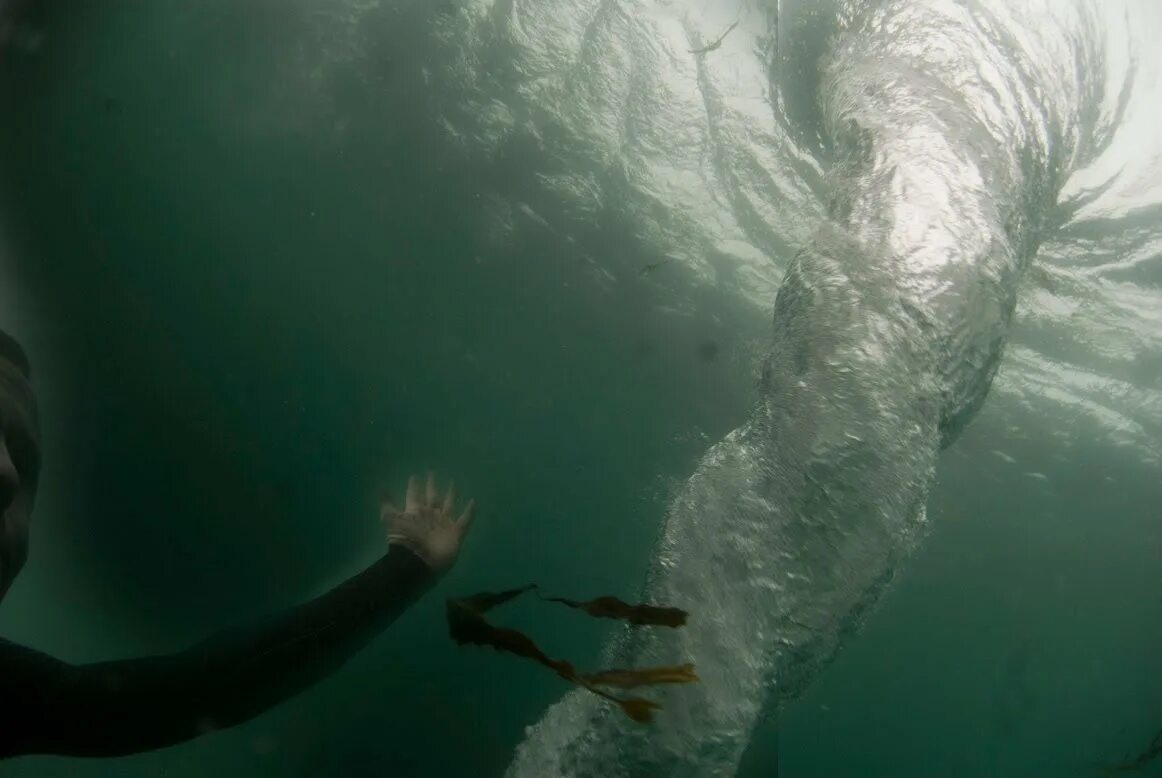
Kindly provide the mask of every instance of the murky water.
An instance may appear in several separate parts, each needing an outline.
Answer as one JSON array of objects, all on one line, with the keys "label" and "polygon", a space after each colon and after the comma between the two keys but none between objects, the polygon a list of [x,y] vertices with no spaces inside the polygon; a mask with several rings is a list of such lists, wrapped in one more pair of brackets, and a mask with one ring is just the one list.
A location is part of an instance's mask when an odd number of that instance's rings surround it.
[{"label": "murky water", "polygon": [[[483,506],[479,529],[454,575],[337,677],[258,721],[164,752],[104,764],[35,757],[4,766],[15,775],[771,775],[776,759],[785,775],[1088,775],[1143,748],[1162,723],[1162,687],[1152,680],[1162,628],[1159,462],[1162,418],[1158,105],[1162,16],[1150,3],[904,3],[268,2],[58,5],[24,14],[5,36],[2,92],[4,323],[28,337],[44,393],[48,466],[28,571],[0,610],[4,635],[78,662],[178,648],[215,628],[310,596],[369,562],[382,548],[373,512],[375,488],[430,465],[455,477]],[[508,657],[453,647],[443,633],[441,597],[531,581],[569,595],[641,595],[687,606],[693,621],[672,640],[642,639],[517,605],[510,617],[584,665],[694,658],[704,683],[667,692],[657,724],[637,730],[599,703]]]}]

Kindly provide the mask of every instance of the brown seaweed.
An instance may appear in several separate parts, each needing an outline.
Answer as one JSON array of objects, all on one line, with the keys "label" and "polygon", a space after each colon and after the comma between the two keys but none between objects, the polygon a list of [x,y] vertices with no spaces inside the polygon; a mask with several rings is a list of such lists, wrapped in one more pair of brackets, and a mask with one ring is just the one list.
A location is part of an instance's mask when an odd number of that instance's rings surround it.
[{"label": "brown seaweed", "polygon": [[481,614],[492,608],[503,604],[529,591],[537,588],[537,584],[530,584],[522,587],[495,593],[481,593],[465,598],[458,600],[475,613]]},{"label": "brown seaweed", "polygon": [[609,686],[626,689],[644,685],[652,685],[696,682],[700,680],[696,674],[692,662],[678,666],[646,668],[635,670],[609,670],[585,676],[587,683],[598,686]]},{"label": "brown seaweed", "polygon": [[618,619],[636,625],[666,626],[675,628],[685,625],[688,613],[678,608],[654,606],[642,604],[630,605],[612,596],[604,596],[585,602],[579,602],[559,597],[542,597],[543,600],[563,604],[569,607],[582,610],[592,617]]},{"label": "brown seaweed", "polygon": [[[450,636],[459,645],[468,644],[486,646],[531,660],[551,669],[560,677],[620,706],[632,720],[643,723],[651,721],[653,713],[661,705],[643,698],[621,698],[598,687],[605,686],[627,689],[648,685],[698,682],[692,663],[679,666],[606,671],[582,676],[570,662],[549,657],[527,636],[519,631],[489,624],[482,614],[535,588],[535,584],[495,593],[481,593],[467,597],[448,600],[446,610]],[[681,626],[686,620],[686,613],[680,609],[643,605],[631,606],[613,597],[601,597],[585,603],[559,598],[541,598],[579,609],[596,618],[615,618],[641,625]]]}]

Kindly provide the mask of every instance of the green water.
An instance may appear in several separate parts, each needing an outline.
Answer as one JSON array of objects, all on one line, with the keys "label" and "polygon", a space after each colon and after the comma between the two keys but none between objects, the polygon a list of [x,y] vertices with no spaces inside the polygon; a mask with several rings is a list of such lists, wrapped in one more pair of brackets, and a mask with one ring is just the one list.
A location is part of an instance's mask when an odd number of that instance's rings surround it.
[{"label": "green water", "polygon": [[[204,4],[163,26],[143,3],[58,3],[42,19],[46,41],[36,54],[7,58],[0,87],[4,239],[37,316],[31,344],[44,399],[46,468],[29,567],[0,612],[2,634],[76,663],[177,649],[224,626],[310,597],[371,562],[384,549],[374,498],[383,485],[399,490],[410,473],[434,467],[480,503],[479,523],[459,564],[440,586],[334,678],[252,723],[155,754],[110,761],[28,758],[0,765],[4,776],[488,776],[501,774],[524,730],[567,689],[550,674],[508,657],[452,646],[443,626],[442,597],[536,581],[567,596],[636,595],[672,485],[685,477],[708,445],[743,420],[751,396],[751,346],[765,335],[764,317],[741,312],[733,322],[657,314],[655,287],[629,280],[612,288],[578,282],[567,246],[534,230],[499,248],[489,237],[472,171],[452,170],[424,120],[423,96],[409,93],[378,109],[360,79],[333,74],[323,93],[343,105],[347,123],[322,139],[306,105],[301,131],[263,127],[264,108],[296,95],[277,87],[278,4]],[[771,776],[776,750],[785,776],[1094,775],[1097,762],[1125,757],[1162,726],[1162,584],[1161,488],[1130,450],[1057,451],[1051,428],[1003,426],[986,410],[946,456],[930,510],[934,534],[863,634],[781,722],[762,725],[741,774]],[[530,604],[514,604],[504,618],[534,631],[550,652],[595,667],[607,627]],[[614,224],[595,239],[611,251],[636,250]],[[712,339],[720,348],[712,360],[698,346]]]}]

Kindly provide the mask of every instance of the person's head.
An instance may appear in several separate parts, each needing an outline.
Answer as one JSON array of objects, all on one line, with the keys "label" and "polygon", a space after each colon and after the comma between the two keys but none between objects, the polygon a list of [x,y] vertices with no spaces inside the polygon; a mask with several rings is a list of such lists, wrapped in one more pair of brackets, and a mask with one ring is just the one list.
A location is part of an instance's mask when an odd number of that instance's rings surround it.
[{"label": "person's head", "polygon": [[36,404],[30,381],[31,373],[28,358],[18,342],[0,329],[0,601],[4,597],[13,581],[24,565],[28,551],[28,528],[36,491],[39,472],[40,451],[39,428]]}]

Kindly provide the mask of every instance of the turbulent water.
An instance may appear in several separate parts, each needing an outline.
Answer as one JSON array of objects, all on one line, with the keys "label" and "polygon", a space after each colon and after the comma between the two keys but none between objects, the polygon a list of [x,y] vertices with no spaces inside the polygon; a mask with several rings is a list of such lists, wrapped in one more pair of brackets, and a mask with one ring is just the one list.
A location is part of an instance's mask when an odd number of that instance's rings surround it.
[{"label": "turbulent water", "polygon": [[[424,76],[440,87],[441,125],[467,157],[492,167],[528,166],[516,182],[491,180],[505,200],[496,207],[515,230],[530,219],[572,241],[570,228],[594,218],[625,219],[645,244],[691,270],[687,282],[669,290],[674,307],[690,304],[692,286],[712,283],[767,309],[794,255],[827,217],[862,242],[887,241],[882,248],[905,258],[915,244],[961,268],[997,251],[986,244],[1000,238],[1013,254],[1013,276],[995,277],[1005,291],[982,296],[1003,306],[1025,296],[1002,393],[1029,398],[1042,414],[1058,402],[1099,420],[1108,434],[1158,457],[1157,435],[1158,322],[1152,313],[1157,272],[1160,145],[1155,134],[1158,62],[1145,37],[1161,23],[1151,4],[1025,3],[931,3],[910,11],[884,3],[734,4],[513,2],[442,8]],[[974,384],[992,375],[995,345],[981,343],[981,355],[953,390],[980,396]],[[963,326],[965,337],[995,338],[983,310]],[[624,253],[589,258],[611,274],[636,256]],[[689,51],[713,41],[737,21],[717,50],[698,56]],[[913,292],[932,308],[941,280]],[[1036,267],[1022,288],[1019,273],[1038,245]],[[948,298],[972,297],[963,288]]]},{"label": "turbulent water", "polygon": [[[616,666],[696,662],[703,684],[670,696],[659,732],[627,729],[593,696],[575,692],[550,710],[517,751],[512,776],[732,775],[760,715],[793,701],[852,634],[926,530],[925,508],[939,451],[952,442],[985,400],[1005,351],[1024,277],[1046,242],[1026,307],[1033,337],[1090,341],[1102,328],[1104,364],[1064,364],[1032,343],[1014,343],[1006,393],[1038,394],[1037,404],[1063,403],[1098,419],[1103,432],[1158,459],[1158,227],[1139,226],[1117,247],[1087,246],[1085,222],[1158,172],[1158,145],[1118,150],[1148,165],[1089,184],[1114,145],[1133,143],[1129,115],[1156,94],[1142,37],[1129,34],[1132,25],[1158,25],[1154,8],[1080,3],[905,2],[853,3],[824,8],[636,2],[515,2],[466,8],[440,30],[469,98],[446,124],[469,154],[497,154],[509,144],[527,145],[542,163],[532,198],[563,209],[565,220],[617,208],[663,255],[683,263],[703,282],[725,286],[761,304],[794,244],[806,244],[787,265],[774,305],[773,336],[750,420],[712,447],[670,506],[645,595],[651,601],[686,604],[699,615],[685,632],[657,637],[623,637],[608,653]],[[795,35],[811,25],[832,26],[821,51],[795,51]],[[1120,205],[1123,218],[1159,212],[1149,197]],[[809,98],[782,94],[793,79],[814,81]]]},{"label": "turbulent water", "polygon": [[[941,451],[955,443],[985,401],[1000,427],[1039,422],[1062,452],[1092,443],[1125,450],[1148,469],[1162,464],[1162,146],[1159,140],[1162,9],[1150,0],[901,0],[897,2],[693,2],[689,0],[467,0],[463,2],[332,0],[254,7],[240,20],[232,12],[156,11],[147,40],[187,39],[252,53],[248,32],[267,24],[293,28],[252,84],[239,77],[240,97],[202,140],[304,136],[319,148],[342,149],[352,133],[382,120],[382,143],[424,138],[432,186],[469,191],[496,255],[531,234],[562,258],[550,266],[565,287],[610,293],[635,284],[669,321],[732,322],[756,313],[771,319],[770,338],[756,345],[757,396],[745,422],[709,448],[668,504],[642,597],[691,610],[691,624],[681,631],[620,634],[605,650],[608,667],[693,661],[703,682],[665,693],[663,713],[651,729],[633,728],[592,694],[568,694],[527,731],[507,772],[511,776],[723,776],[735,774],[756,726],[797,699],[856,632],[928,531],[926,509]],[[382,102],[372,120],[355,121],[336,82]],[[27,31],[3,28],[5,46],[33,49],[43,42]]]}]

